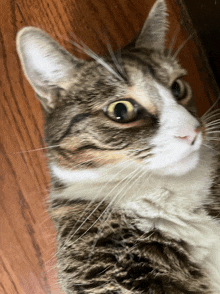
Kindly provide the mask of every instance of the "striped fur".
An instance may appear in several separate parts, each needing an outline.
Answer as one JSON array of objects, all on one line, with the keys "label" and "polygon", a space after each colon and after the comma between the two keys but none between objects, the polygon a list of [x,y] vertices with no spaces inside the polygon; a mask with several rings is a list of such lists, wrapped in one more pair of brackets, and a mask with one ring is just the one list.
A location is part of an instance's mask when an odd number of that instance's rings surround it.
[{"label": "striped fur", "polygon": [[[60,281],[66,285],[66,293],[80,293],[84,294],[97,293],[115,293],[119,294],[126,293],[150,293],[154,294],[171,293],[204,293],[208,294],[207,283],[206,279],[197,265],[191,262],[187,248],[187,244],[182,241],[178,241],[171,238],[156,230],[152,230],[146,233],[144,233],[137,228],[131,219],[122,213],[116,212],[112,213],[110,218],[106,221],[103,228],[101,219],[90,229],[86,235],[83,235],[96,220],[99,215],[106,209],[105,205],[100,206],[96,213],[92,214],[72,238],[70,233],[75,223],[80,220],[76,226],[80,226],[85,218],[90,214],[90,210],[95,209],[98,204],[94,204],[87,210],[88,203],[84,202],[54,201],[51,209],[51,214],[58,229],[58,253],[60,277]],[[84,219],[81,219],[81,211],[85,211]]]},{"label": "striped fur", "polygon": [[[74,294],[214,294],[220,293],[220,231],[219,214],[220,210],[219,153],[219,112],[211,111],[201,119],[197,116],[190,87],[182,78],[187,73],[164,47],[167,25],[165,0],[157,0],[150,13],[138,38],[128,46],[122,50],[119,58],[111,52],[111,57],[99,57],[89,49],[84,49],[93,60],[87,61],[79,60],[62,48],[44,32],[35,28],[27,27],[20,31],[17,38],[17,49],[25,74],[35,91],[44,108],[45,120],[45,140],[48,147],[48,158],[52,182],[50,198],[50,213],[57,229],[57,264],[59,272],[59,280],[65,293]],[[126,104],[127,118],[124,122],[123,111]],[[118,103],[118,109],[113,108]]]}]

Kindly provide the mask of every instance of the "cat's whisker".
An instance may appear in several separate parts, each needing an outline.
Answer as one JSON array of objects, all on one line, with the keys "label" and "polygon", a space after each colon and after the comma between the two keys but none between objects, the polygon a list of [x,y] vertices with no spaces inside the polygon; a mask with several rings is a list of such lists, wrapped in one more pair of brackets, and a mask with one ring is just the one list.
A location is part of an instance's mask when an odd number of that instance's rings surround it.
[{"label": "cat's whisker", "polygon": [[[124,80],[127,80],[127,78],[124,70],[117,59],[115,54],[113,50],[109,41],[109,40],[106,41],[108,52],[109,50],[109,53],[114,64],[117,70]],[[107,38],[107,35],[104,36]]]},{"label": "cat's whisker", "polygon": [[204,146],[210,149],[215,152],[216,150],[212,147],[204,143],[203,144]]},{"label": "cat's whisker", "polygon": [[174,59],[176,59],[178,55],[183,48],[187,43],[194,35],[196,32],[193,32],[192,34],[188,36],[186,40],[182,43],[176,51],[173,56]]},{"label": "cat's whisker", "polygon": [[62,147],[62,146],[67,144],[68,143],[65,143],[57,145],[49,146],[44,147],[31,150],[22,151],[18,152],[14,152],[10,154],[24,153],[27,153],[39,151],[49,149],[58,147]]},{"label": "cat's whisker", "polygon": [[202,120],[206,123],[207,123],[211,122],[209,120],[216,116],[218,116],[220,113],[219,114],[220,110],[220,109],[216,109],[207,114],[207,116],[203,117],[202,116]]},{"label": "cat's whisker", "polygon": [[212,124],[212,123],[219,122],[220,113],[216,113],[214,114],[208,118],[205,122],[205,126],[207,126],[209,124],[213,125]]},{"label": "cat's whisker", "polygon": [[[44,217],[44,220],[43,218],[39,224],[40,228],[41,227],[47,222],[50,221],[50,218],[48,214]],[[45,226],[44,227],[45,229]]]},{"label": "cat's whisker", "polygon": [[220,126],[220,119],[216,119],[218,120],[215,120],[211,122],[206,124],[206,126],[209,130],[209,127],[215,125]]},{"label": "cat's whisker", "polygon": [[[142,238],[148,234],[149,233],[143,233],[140,237],[136,239],[136,241],[133,246],[129,248],[129,250],[125,251],[128,253],[132,251],[138,244],[142,239]],[[154,233],[153,231],[148,237],[150,240],[150,238]],[[146,242],[146,239],[145,240]]]},{"label": "cat's whisker", "polygon": [[216,126],[206,129],[206,133],[209,134],[211,130],[212,131],[220,131],[220,126],[216,125],[218,126]]},{"label": "cat's whisker", "polygon": [[[137,175],[136,171],[140,170],[139,169],[139,167],[137,168],[131,173],[126,177],[122,183],[122,187],[117,193],[114,197],[111,202],[112,202],[111,206],[110,204],[108,205],[109,209],[106,212],[106,214],[110,211],[111,207],[114,203],[116,198],[118,203],[119,201],[120,203],[120,201],[126,194],[129,188],[131,188],[132,186],[130,187],[128,185]],[[120,194],[123,190],[125,192],[118,198],[120,199],[117,199]],[[104,225],[108,218],[107,218],[102,225],[103,228],[104,226]],[[134,173],[135,174],[131,177],[129,176]],[[128,188],[124,190],[124,189],[127,185],[128,187]],[[111,214],[112,213],[109,213],[109,218]],[[142,170],[139,171],[142,172]],[[101,233],[101,232],[102,231],[98,232]],[[133,183],[131,184],[133,185]]]},{"label": "cat's whisker", "polygon": [[82,41],[79,43],[83,44],[81,45],[75,41],[73,41],[69,39],[70,40],[66,40],[80,50],[82,51],[89,56],[94,60],[105,68],[112,74],[120,80],[122,81],[123,79],[118,73],[114,71],[114,70],[110,65],[106,63],[104,59],[99,56],[84,44]]},{"label": "cat's whisker", "polygon": [[[110,178],[108,182],[106,182],[104,186],[102,186],[100,190],[97,192],[95,196],[92,200],[93,201],[90,201],[88,205],[87,205],[82,213],[81,217],[79,218],[73,228],[73,230],[74,230],[79,221],[82,219],[85,214],[85,212],[89,209],[92,204],[96,202],[96,200],[102,191],[103,189],[104,191],[105,187],[107,187],[109,183],[115,179],[121,171],[119,172],[111,178]],[[130,160],[125,161],[127,162],[131,161],[130,165],[131,163],[132,165],[132,161]],[[114,168],[114,166],[111,167]],[[124,170],[123,168],[122,172]],[[72,230],[71,234],[73,232]]]},{"label": "cat's whisker", "polygon": [[[68,234],[68,235],[64,243],[61,247],[57,252],[57,254],[60,250],[64,249],[63,248],[70,239],[74,237],[74,236],[85,223],[92,215],[102,204],[107,198],[110,194],[110,193],[114,191],[120,183],[120,182],[115,186],[114,186],[110,192],[102,199],[96,207],[97,208],[93,209],[91,213],[87,217],[81,224],[74,233],[75,234],[72,234],[76,226],[74,224],[74,226]],[[127,166],[121,170],[115,175],[110,179],[109,180],[101,189],[101,190],[105,188],[108,184],[111,181],[115,179],[118,175],[120,173],[125,169],[127,168]],[[82,214],[85,214],[86,210],[87,209],[93,204],[98,197],[97,193],[93,200],[89,203],[87,208],[85,208]],[[131,161],[131,165],[133,163],[132,160],[128,160],[126,161]],[[82,215],[81,218],[78,220],[82,219]],[[79,238],[74,242],[75,243]],[[81,235],[80,238],[82,237]],[[99,192],[100,194],[100,191]],[[78,224],[78,221],[77,222]]]},{"label": "cat's whisker", "polygon": [[[216,112],[219,112],[220,110],[220,108],[215,108],[217,109],[214,109],[208,113],[203,115],[202,118],[204,117],[208,117],[211,113],[212,114]],[[220,97],[219,97],[216,102],[219,102],[220,98]],[[216,106],[216,104],[213,104],[213,106]]]},{"label": "cat's whisker", "polygon": [[[128,190],[132,188],[137,180],[141,180],[139,179],[148,172],[148,171],[141,169],[137,168],[134,172],[136,172],[138,169],[139,171],[136,175],[136,173],[129,179],[127,180],[129,181],[124,183],[128,186],[127,188],[125,191],[123,186],[121,190],[120,190],[114,198],[116,199],[122,190],[124,190],[124,192],[119,198],[117,202],[120,202],[122,198],[126,195]],[[113,211],[114,210],[110,211],[112,205],[108,208],[107,206],[106,210],[107,209],[105,214],[107,215],[106,219],[105,220],[103,224],[102,222],[102,227],[100,228],[98,233],[96,234],[99,235],[100,235],[105,224],[108,220],[110,217]],[[127,185],[136,177],[137,177],[134,181],[131,186],[129,186]],[[95,241],[93,248],[95,248],[96,243]],[[141,174],[140,176],[138,175],[139,173]],[[152,174],[151,172],[150,176]]]},{"label": "cat's whisker", "polygon": [[209,131],[216,130],[220,130],[220,124],[219,124],[206,128],[206,132],[209,133]]},{"label": "cat's whisker", "polygon": [[122,56],[120,48],[119,50],[117,50],[115,54],[116,54],[117,57],[116,57],[119,63],[120,67],[122,71],[126,81],[128,80],[128,76],[125,70],[124,65],[124,61],[123,63]]},{"label": "cat's whisker", "polygon": [[[100,219],[104,214],[108,208],[114,201],[117,195],[113,197],[113,198],[105,209],[99,216],[95,222],[83,233],[80,237],[76,239],[73,243],[75,243],[87,233]],[[124,179],[122,180],[115,186],[114,187],[108,194],[110,195],[110,194],[119,184],[120,183],[123,181],[124,181]],[[94,213],[93,211],[87,219]],[[132,172],[133,174],[136,170]],[[99,207],[100,205],[100,204],[98,205]],[[101,204],[102,202],[103,202],[102,200]]]},{"label": "cat's whisker", "polygon": [[57,287],[56,290],[60,288],[59,282],[54,283],[50,284],[51,287]]},{"label": "cat's whisker", "polygon": [[[211,141],[216,141],[220,143],[220,136],[214,137],[213,136],[208,138],[207,139],[208,144],[209,142],[212,146],[214,143],[212,145],[211,143],[213,142]],[[213,146],[211,147],[216,147],[214,146]],[[216,149],[216,151],[217,151],[217,150]]]},{"label": "cat's whisker", "polygon": [[111,58],[112,59],[115,66],[120,75],[122,76],[123,80],[127,80],[127,76],[126,78],[124,70],[121,67],[111,47],[109,43],[107,43],[107,47],[110,54]]},{"label": "cat's whisker", "polygon": [[50,263],[47,261],[44,263],[48,265],[46,266],[48,266],[51,267],[47,270],[46,271],[47,274],[51,272],[52,271],[57,270],[57,266],[55,262],[55,265],[51,265],[51,266],[47,264]]},{"label": "cat's whisker", "polygon": [[214,114],[212,118],[211,117],[208,122],[207,120],[205,123],[205,128],[209,128],[210,127],[214,124],[215,126],[215,124],[219,124],[219,118],[218,117],[214,119],[213,118],[214,117],[218,114]]},{"label": "cat's whisker", "polygon": [[219,137],[214,138],[216,137],[211,137],[207,138],[208,140],[209,141],[218,141],[219,143],[220,139]]},{"label": "cat's whisker", "polygon": [[57,261],[56,255],[52,255],[52,257],[45,262],[45,266],[50,268],[46,271],[48,273],[54,270],[57,271],[56,259]]},{"label": "cat's whisker", "polygon": [[177,28],[175,29],[174,34],[171,41],[168,51],[168,56],[172,56],[172,51],[177,39],[177,37],[180,31],[181,26],[178,24]]},{"label": "cat's whisker", "polygon": [[[75,241],[73,242],[76,242],[88,232],[99,220],[108,208],[114,201],[117,196],[117,194],[116,194],[105,209],[95,222],[90,226],[88,230]],[[125,181],[128,176],[126,178],[121,180],[117,185],[112,188],[112,190],[107,194],[110,195],[110,193],[114,191],[114,189],[118,186],[124,181]],[[91,216],[93,213],[93,212],[89,215]]]},{"label": "cat's whisker", "polygon": [[202,118],[206,117],[209,113],[217,104],[220,100],[220,96],[219,96],[212,106],[203,114],[201,118]]},{"label": "cat's whisker", "polygon": [[[103,229],[106,222],[107,222],[111,215],[113,211],[114,210],[110,211],[110,210],[114,203],[114,202],[116,198],[116,202],[120,202],[125,195],[126,195],[128,190],[132,188],[137,181],[137,180],[141,180],[140,179],[146,172],[145,170],[141,169],[138,167],[136,170],[131,173],[131,174],[134,173],[134,175],[126,181],[125,182],[121,189],[114,198],[111,205],[107,205],[109,206],[105,209],[107,209],[105,213],[107,216],[99,230],[100,231],[96,234],[99,235],[100,235]],[[118,199],[118,195],[124,190],[124,192]],[[132,180],[133,180],[134,180],[131,185],[130,187],[129,184]],[[127,189],[123,190],[126,185],[127,187]],[[95,241],[93,248],[94,248],[96,243]],[[139,170],[139,172],[137,173],[135,172]],[[133,179],[136,177],[137,177],[135,180]],[[141,174],[141,176],[138,175]],[[103,217],[104,218],[105,214]]]},{"label": "cat's whisker", "polygon": [[220,123],[217,124],[209,127],[206,127],[206,133],[209,133],[209,131],[216,130],[220,130]]},{"label": "cat's whisker", "polygon": [[[146,176],[144,175],[148,174],[147,180],[148,178],[148,181],[153,174],[152,170],[150,173],[148,170],[144,170],[144,172],[142,176]],[[139,192],[142,188],[144,184],[144,182],[143,180],[142,184],[136,192],[137,196]]]},{"label": "cat's whisker", "polygon": [[220,133],[220,130],[214,131],[210,130],[212,131],[207,130],[207,134],[209,135],[210,134],[216,133]]}]

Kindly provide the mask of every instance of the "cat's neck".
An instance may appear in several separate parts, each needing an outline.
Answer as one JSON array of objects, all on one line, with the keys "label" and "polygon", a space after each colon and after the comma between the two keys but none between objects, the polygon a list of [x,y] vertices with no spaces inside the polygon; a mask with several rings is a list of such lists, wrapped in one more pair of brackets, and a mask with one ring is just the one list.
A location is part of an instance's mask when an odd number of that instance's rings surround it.
[{"label": "cat's neck", "polygon": [[52,172],[59,180],[65,184],[64,189],[51,192],[53,197],[59,197],[71,199],[80,199],[96,201],[105,201],[112,204],[118,205],[123,207],[125,203],[143,201],[151,201],[160,205],[172,205],[172,207],[181,207],[181,209],[192,207],[198,207],[199,203],[204,202],[209,192],[212,181],[211,175],[213,171],[212,166],[212,156],[210,151],[206,149],[201,151],[200,161],[195,169],[181,176],[165,176],[154,173],[145,169],[140,165],[133,161],[102,167],[97,169],[77,170],[71,170],[63,169],[55,165],[51,165]]}]

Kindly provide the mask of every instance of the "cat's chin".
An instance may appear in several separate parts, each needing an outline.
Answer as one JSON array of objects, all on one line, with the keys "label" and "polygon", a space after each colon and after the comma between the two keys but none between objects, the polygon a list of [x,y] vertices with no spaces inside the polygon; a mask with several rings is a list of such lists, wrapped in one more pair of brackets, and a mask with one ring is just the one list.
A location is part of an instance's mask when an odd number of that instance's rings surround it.
[{"label": "cat's chin", "polygon": [[183,159],[170,165],[167,165],[167,166],[160,169],[155,169],[154,172],[161,175],[162,175],[181,176],[193,170],[197,167],[199,160],[199,152],[192,152],[190,155]]}]

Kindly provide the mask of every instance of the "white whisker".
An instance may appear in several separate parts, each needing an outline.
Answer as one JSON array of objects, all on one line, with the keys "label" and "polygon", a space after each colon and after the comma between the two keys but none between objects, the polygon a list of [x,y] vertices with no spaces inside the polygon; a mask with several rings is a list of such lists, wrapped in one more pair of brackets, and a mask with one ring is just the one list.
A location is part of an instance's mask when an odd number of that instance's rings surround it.
[{"label": "white whisker", "polygon": [[171,41],[168,51],[168,56],[171,56],[172,55],[172,51],[177,39],[177,37],[180,31],[180,25],[178,25],[174,32],[174,34]]},{"label": "white whisker", "polygon": [[196,32],[193,33],[189,36],[187,38],[179,47],[176,51],[173,56],[174,59],[176,59],[178,55],[183,48],[187,43],[193,36]]},{"label": "white whisker", "polygon": [[[139,167],[138,167],[124,179],[125,181],[121,183],[123,184],[122,187],[113,198],[106,208],[104,212],[103,213],[103,222],[98,231],[97,235],[100,236],[104,228],[105,223],[108,221],[111,215],[113,210],[111,211],[110,211],[116,199],[120,202],[120,201],[124,196],[127,193],[128,189],[132,187],[134,185],[130,186],[127,185],[137,176],[136,171],[139,170]],[[126,185],[128,187],[121,196],[117,199],[120,194],[124,189]],[[93,248],[94,248],[97,242],[95,239],[93,246]],[[134,172],[134,174],[130,179],[131,174],[133,174]],[[97,219],[101,218],[101,214],[100,217]],[[93,223],[92,227],[94,225]],[[106,214],[106,219],[105,217]],[[141,171],[142,173],[142,170]]]},{"label": "white whisker", "polygon": [[[75,243],[76,242],[81,238],[96,224],[106,211],[111,204],[113,203],[115,199],[118,194],[117,195],[113,197],[113,198],[105,209],[93,224],[78,238],[72,243]],[[124,182],[124,179],[122,180],[115,186],[114,187],[108,194],[110,194],[123,180]],[[97,208],[89,215],[89,217],[87,217],[87,219],[91,216]],[[132,175],[136,170],[131,173]],[[103,199],[101,203],[105,201]],[[102,204],[97,205],[99,206]],[[128,177],[127,175],[126,179]],[[130,174],[129,175],[130,177]]]},{"label": "white whisker", "polygon": [[217,115],[219,115],[220,113],[219,112],[220,110],[219,109],[215,109],[215,110],[211,112],[206,116],[202,118],[204,122],[208,122],[209,124],[209,121],[207,120],[209,120]]},{"label": "white whisker", "polygon": [[209,130],[209,126],[218,125],[220,125],[220,119],[216,119],[218,120],[215,120],[211,122],[206,124],[206,128],[207,126]]},{"label": "white whisker", "polygon": [[[93,199],[89,203],[86,207],[82,213],[82,214],[81,218],[79,218],[71,231],[70,233],[71,235],[73,231],[78,223],[83,217],[85,214],[85,213],[89,208],[96,200],[100,194],[109,183],[117,177],[120,172],[127,168],[127,166],[119,172],[108,180],[108,182],[106,182],[104,186],[101,187],[99,191],[98,191]],[[114,168],[114,164],[113,166],[108,169],[113,168]],[[125,161],[128,162],[132,160],[130,160]],[[73,234],[72,238],[74,236]],[[131,163],[132,165],[132,162]]]},{"label": "white whisker", "polygon": [[[140,242],[144,236],[148,234],[149,233],[143,233],[138,239],[137,237],[135,244],[130,248],[129,249],[128,251],[127,249],[127,253],[131,252],[137,245],[139,241]],[[148,237],[149,238],[154,234],[154,230]]]},{"label": "white whisker", "polygon": [[220,123],[219,125],[213,126],[206,129],[206,132],[209,133],[209,131],[216,130],[220,130]]},{"label": "white whisker", "polygon": [[[113,201],[114,203],[114,199],[115,199],[119,200],[116,202],[120,202],[122,198],[126,195],[127,191],[132,188],[137,181],[137,180],[141,180],[139,179],[149,171],[147,171],[143,170],[143,169],[139,167],[132,172],[129,176],[134,173],[134,175],[130,178],[128,178],[128,182],[127,180],[124,184],[126,184],[128,187],[121,196],[117,199],[119,194],[124,190],[124,187],[120,190],[114,198]],[[109,207],[105,214],[109,213],[108,216],[102,225],[99,231],[99,233],[100,235],[102,231],[102,227],[104,228],[104,224],[107,222],[110,217],[112,212],[109,212],[111,208],[110,204],[107,206]],[[136,177],[136,179],[132,182],[131,186],[127,185]],[[139,171],[137,174],[136,171],[139,170]],[[150,176],[152,174],[151,172]],[[140,174],[142,175],[139,175]]]},{"label": "white whisker", "polygon": [[116,72],[114,70],[110,65],[106,63],[104,59],[103,59],[94,52],[83,43],[82,41],[79,43],[83,44],[81,45],[75,41],[69,40],[68,41],[68,42],[75,46],[75,47],[79,49],[96,61],[105,68],[112,74],[120,80],[124,81],[122,80],[125,80]]},{"label": "white whisker", "polygon": [[18,152],[14,152],[10,154],[21,153],[28,153],[42,150],[49,149],[53,148],[60,147],[67,144],[68,143],[62,143],[62,144],[50,146],[40,148],[36,149],[23,151]]},{"label": "white whisker", "polygon": [[[121,202],[120,201],[124,196],[127,192],[129,188],[130,189],[133,185],[133,184],[132,182],[132,186],[129,186],[128,185],[139,173],[140,172],[136,173],[140,168],[139,166],[138,168],[137,168],[125,178],[122,182],[123,186],[122,187],[117,193],[114,197],[112,204],[113,202],[114,204],[114,200],[118,198],[119,194],[124,190],[124,191],[124,192],[119,198],[117,202]],[[128,186],[128,188],[126,190],[123,189],[126,187],[124,186]],[[131,176],[133,173],[134,175],[131,178]],[[142,174],[142,169],[140,171]],[[110,206],[109,209],[111,208]]]},{"label": "white whisker", "polygon": [[219,96],[212,106],[203,114],[201,118],[202,118],[206,117],[209,112],[215,107],[220,100],[220,96]]},{"label": "white whisker", "polygon": [[[134,175],[130,178],[127,179],[129,180],[122,184],[125,184],[122,188],[117,194],[114,198],[116,199],[116,197],[118,201],[116,202],[120,202],[122,198],[126,195],[127,191],[132,188],[137,181],[137,180],[141,180],[139,179],[149,171],[147,171],[143,170],[143,169],[139,167],[128,176],[130,177],[134,172]],[[124,189],[124,186],[127,185],[128,187],[120,197],[118,198],[118,196]],[[105,223],[107,221],[111,214],[111,212],[110,211],[108,218],[103,222]],[[134,181],[135,182],[132,182],[131,186],[128,186],[128,185],[133,179]],[[105,213],[108,213],[111,207],[109,207],[108,211]],[[136,171],[137,171],[139,170],[139,171],[137,174]],[[136,177],[135,181],[134,179]],[[105,224],[101,225],[104,226],[104,225]],[[139,175],[140,174],[142,175]]]},{"label": "white whisker", "polygon": [[216,131],[209,131],[208,129],[207,134],[220,133],[220,130]]},{"label": "white whisker", "polygon": [[120,65],[114,53],[110,44],[111,43],[107,43],[107,47],[111,57],[114,63],[114,64],[119,72],[125,80],[125,72],[121,66]]},{"label": "white whisker", "polygon": [[220,138],[218,137],[207,137],[207,140],[210,141],[216,141],[220,142]]},{"label": "white whisker", "polygon": [[[110,192],[106,195],[105,196],[99,203],[96,207],[86,218],[76,230],[74,233],[75,234],[72,234],[75,228],[75,224],[74,226],[68,234],[68,236],[63,245],[59,249],[57,253],[63,248],[70,239],[74,237],[74,236],[80,229],[85,223],[92,215],[102,204],[107,198],[117,187],[120,183],[120,182],[124,180],[123,178],[118,184],[114,186]],[[128,167],[129,166],[126,166],[117,173],[110,179],[109,180],[100,190],[96,195],[92,201],[88,204],[87,209],[93,204],[98,197],[102,190],[107,186],[109,182],[115,179],[118,175],[120,173]],[[85,215],[86,209],[86,207],[83,212],[83,215]],[[130,165],[131,164],[133,163],[132,160],[128,160],[126,161],[131,161]],[[78,223],[78,222],[79,221],[75,222]],[[77,241],[79,239],[78,237]],[[75,240],[74,243],[76,242]],[[81,218],[82,220],[82,217]]]},{"label": "white whisker", "polygon": [[212,151],[216,151],[214,148],[204,143],[203,144],[204,146],[212,150]]}]

